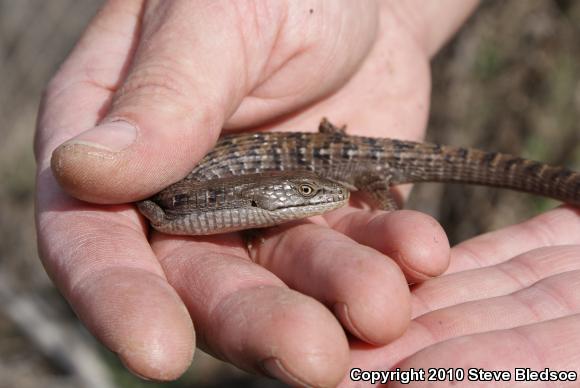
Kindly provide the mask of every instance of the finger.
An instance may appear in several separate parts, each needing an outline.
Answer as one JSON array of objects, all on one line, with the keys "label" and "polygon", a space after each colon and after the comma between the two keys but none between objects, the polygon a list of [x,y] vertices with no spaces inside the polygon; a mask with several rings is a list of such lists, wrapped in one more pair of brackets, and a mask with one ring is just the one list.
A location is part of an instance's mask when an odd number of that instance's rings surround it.
[{"label": "finger", "polygon": [[580,262],[577,258],[580,254],[580,246],[576,245],[539,248],[522,254],[508,261],[496,265],[474,270],[459,272],[439,277],[414,287],[413,292],[414,307],[413,315],[418,316],[430,311],[471,301],[484,299],[507,295],[532,286],[543,279],[568,272],[580,270]]},{"label": "finger", "polygon": [[249,260],[238,236],[232,235],[193,239],[185,238],[177,240],[173,237],[156,235],[153,244],[170,281],[186,304],[195,323],[199,336],[200,345],[215,355],[248,371],[266,374],[292,385],[309,386],[334,386],[343,375],[348,361],[348,344],[342,328],[327,309],[315,300],[287,288],[284,283],[270,272]]},{"label": "finger", "polygon": [[508,295],[473,301],[436,310],[425,314],[415,319],[418,324],[428,329],[432,337],[437,341],[454,336],[464,335],[486,331],[503,329],[545,321],[580,312],[580,297],[576,291],[580,285],[580,270],[558,274],[541,280],[528,287]]},{"label": "finger", "polygon": [[351,333],[364,341],[375,344],[384,344],[400,336],[409,323],[409,290],[405,279],[396,263],[379,252],[357,243],[339,233],[328,228],[310,223],[279,227],[265,233],[263,242],[256,247],[253,256],[254,260],[277,275],[291,288],[311,296],[328,306]]},{"label": "finger", "polygon": [[[467,373],[470,368],[479,368],[489,371],[507,371],[511,373],[507,381],[501,381],[501,387],[518,386],[528,379],[516,381],[516,373],[525,373],[521,369],[528,368],[534,371],[542,372],[547,368],[553,371],[576,371],[576,378],[571,381],[554,383],[559,386],[575,386],[580,370],[580,333],[577,329],[580,324],[580,315],[578,314],[545,322],[498,331],[456,338],[431,346],[407,359],[397,366],[402,370],[426,368],[444,368],[461,369],[466,372],[465,381],[469,381]],[[457,386],[457,381],[445,380],[437,383],[438,387]],[[546,381],[537,380],[524,384],[533,387],[546,387]],[[489,382],[485,382],[480,378],[470,386],[489,386]],[[431,386],[431,382],[416,382],[413,386]],[[395,382],[388,387],[405,386],[399,382]]]},{"label": "finger", "polygon": [[399,265],[410,282],[421,281],[439,275],[445,271],[449,263],[450,248],[448,240],[444,230],[431,216],[414,211],[407,210],[392,212],[376,211],[372,212],[350,208],[346,208],[329,214],[326,217],[334,229],[345,234],[360,244],[371,247],[390,257]]},{"label": "finger", "polygon": [[540,247],[557,245],[576,244],[580,243],[580,209],[564,206],[542,214],[522,223],[504,228],[500,230],[484,234],[464,242],[454,247],[451,252],[451,262],[447,274],[495,264],[509,259],[520,254]]},{"label": "finger", "polygon": [[[108,113],[100,124],[83,132],[76,130],[74,139],[56,149],[52,158],[52,167],[59,182],[68,192],[81,199],[102,203],[126,202],[144,197],[183,177],[208,149],[217,137],[225,118],[239,100],[246,82],[240,79],[243,56],[237,41],[232,35],[233,14],[224,7],[216,6],[191,7],[185,2],[149,2],[141,17],[141,29],[120,38],[133,41],[136,46],[134,57],[130,51],[119,53],[125,61],[132,61],[126,75],[125,68],[109,68],[111,72],[117,70],[118,83],[108,90],[113,103],[100,109]],[[90,26],[82,51],[74,59],[83,63],[96,55],[102,55],[101,50],[113,37],[96,33],[119,21],[110,17]],[[48,109],[65,105],[76,106],[75,102],[69,97],[78,95],[85,86],[81,83],[69,87],[66,94],[60,94],[60,101],[48,101]],[[77,65],[71,72],[86,73],[85,67]],[[201,39],[202,36],[212,36],[211,40]]]},{"label": "finger", "polygon": [[63,194],[50,174],[50,169],[39,177],[38,185],[44,189],[37,196],[37,224],[39,252],[46,270],[86,327],[113,352],[117,354],[125,365],[137,375],[156,380],[172,380],[180,376],[190,364],[195,344],[192,324],[186,309],[176,293],[168,284],[161,268],[144,237],[144,227],[132,208],[122,206],[99,208],[71,199]]}]

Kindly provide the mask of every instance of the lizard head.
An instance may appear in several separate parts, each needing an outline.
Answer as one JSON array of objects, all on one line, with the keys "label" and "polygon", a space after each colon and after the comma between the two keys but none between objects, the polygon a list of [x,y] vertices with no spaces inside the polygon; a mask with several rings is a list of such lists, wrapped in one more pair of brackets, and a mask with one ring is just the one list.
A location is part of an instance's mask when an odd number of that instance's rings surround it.
[{"label": "lizard head", "polygon": [[246,186],[242,195],[247,199],[249,206],[259,208],[272,214],[280,216],[286,219],[297,219],[322,214],[345,205],[348,201],[351,192],[341,184],[309,172],[287,171],[289,172],[275,172],[257,175],[251,184]]}]

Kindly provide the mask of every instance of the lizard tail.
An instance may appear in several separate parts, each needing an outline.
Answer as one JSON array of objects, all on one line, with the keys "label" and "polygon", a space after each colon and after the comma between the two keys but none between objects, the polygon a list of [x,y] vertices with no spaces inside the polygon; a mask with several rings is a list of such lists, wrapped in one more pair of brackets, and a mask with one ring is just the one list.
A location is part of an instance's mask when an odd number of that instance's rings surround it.
[{"label": "lizard tail", "polygon": [[399,153],[398,158],[391,163],[397,166],[399,173],[393,176],[392,183],[437,182],[458,182],[499,187],[528,192],[539,195],[550,197],[580,207],[580,173],[563,167],[559,167],[502,153],[481,151],[481,150],[431,144],[413,143],[411,147]]}]

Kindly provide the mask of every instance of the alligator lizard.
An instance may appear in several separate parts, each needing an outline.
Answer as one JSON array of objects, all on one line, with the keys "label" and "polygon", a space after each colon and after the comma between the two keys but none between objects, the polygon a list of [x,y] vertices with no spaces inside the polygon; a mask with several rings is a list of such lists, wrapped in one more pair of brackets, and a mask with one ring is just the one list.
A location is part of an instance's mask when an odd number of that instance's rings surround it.
[{"label": "alligator lizard", "polygon": [[475,149],[398,140],[346,135],[344,130],[323,119],[317,133],[293,132],[258,132],[224,136],[217,144],[185,178],[146,200],[137,203],[138,208],[158,231],[173,234],[198,235],[219,233],[270,226],[327,212],[347,204],[351,189],[369,193],[377,208],[395,210],[397,205],[390,192],[390,186],[405,183],[430,182],[450,182],[476,184],[508,188],[550,197],[580,207],[580,173],[571,170],[496,152],[486,152]]}]

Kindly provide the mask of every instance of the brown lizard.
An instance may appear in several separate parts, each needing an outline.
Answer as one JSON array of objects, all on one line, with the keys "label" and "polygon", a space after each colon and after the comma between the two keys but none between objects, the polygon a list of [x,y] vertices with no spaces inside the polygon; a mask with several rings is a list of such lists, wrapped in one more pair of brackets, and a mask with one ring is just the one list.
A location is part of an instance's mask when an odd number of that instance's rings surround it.
[{"label": "brown lizard", "polygon": [[146,200],[136,203],[139,209],[150,221],[154,228],[165,233],[192,235],[212,234],[270,226],[323,213],[344,205],[348,202],[349,191],[358,190],[369,193],[378,209],[397,210],[397,204],[390,191],[391,186],[406,183],[431,182],[450,182],[476,184],[508,188],[550,197],[580,207],[580,173],[568,169],[505,154],[474,149],[408,141],[347,135],[344,128],[338,128],[323,118],[318,133],[290,132],[258,132],[224,136],[217,144],[185,178]]}]

